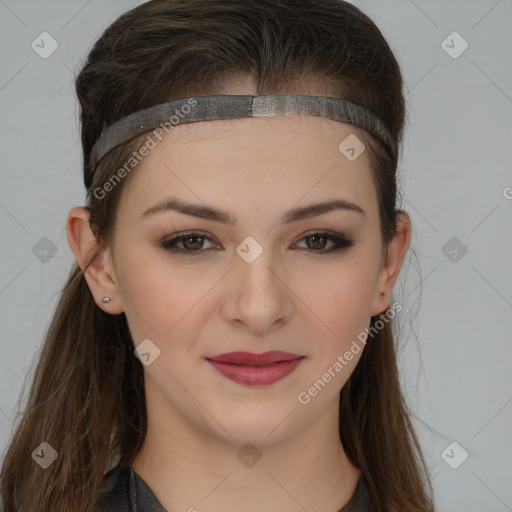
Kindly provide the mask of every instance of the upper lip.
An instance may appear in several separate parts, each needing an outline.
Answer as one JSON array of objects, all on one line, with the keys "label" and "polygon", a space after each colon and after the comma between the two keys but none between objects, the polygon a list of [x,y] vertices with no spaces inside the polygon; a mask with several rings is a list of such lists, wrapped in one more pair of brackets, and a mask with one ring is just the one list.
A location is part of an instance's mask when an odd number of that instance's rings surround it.
[{"label": "upper lip", "polygon": [[270,351],[258,354],[259,353],[242,352],[231,352],[217,355],[207,358],[208,359],[223,363],[239,364],[246,365],[255,365],[253,366],[270,364],[283,361],[289,361],[303,357],[302,355],[280,351]]}]

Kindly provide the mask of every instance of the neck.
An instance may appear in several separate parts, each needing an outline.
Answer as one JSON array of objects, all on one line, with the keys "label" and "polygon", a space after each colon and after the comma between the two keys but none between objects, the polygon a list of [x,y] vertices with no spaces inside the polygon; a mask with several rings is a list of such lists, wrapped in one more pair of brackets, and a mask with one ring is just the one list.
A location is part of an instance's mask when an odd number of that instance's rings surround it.
[{"label": "neck", "polygon": [[149,486],[162,506],[168,510],[184,510],[192,512],[212,512],[243,509],[247,512],[258,512],[262,510],[279,510],[283,512],[295,512],[301,508],[310,512],[337,512],[349,501],[355,490],[360,472],[346,456],[339,438],[338,423],[338,400],[333,401],[327,409],[306,428],[286,437],[268,442],[241,443],[201,429],[170,408],[157,400],[147,403],[148,427],[143,446],[130,466]]}]

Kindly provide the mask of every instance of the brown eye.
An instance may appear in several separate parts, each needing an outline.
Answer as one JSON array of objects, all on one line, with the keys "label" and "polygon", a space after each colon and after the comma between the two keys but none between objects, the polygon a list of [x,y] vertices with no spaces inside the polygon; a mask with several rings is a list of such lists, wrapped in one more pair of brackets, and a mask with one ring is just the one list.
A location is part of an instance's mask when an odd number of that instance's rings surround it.
[{"label": "brown eye", "polygon": [[[220,246],[214,244],[212,238],[197,232],[189,232],[160,243],[164,249],[174,253],[193,256],[198,256],[207,251],[206,249],[220,248]],[[321,232],[313,232],[303,237],[300,241],[305,241],[306,247],[304,247],[308,252],[316,254],[331,254],[349,248],[355,244],[343,235],[337,233]],[[204,245],[208,240],[213,245],[205,248]],[[298,244],[296,247],[301,248]],[[181,248],[178,244],[182,244]]]},{"label": "brown eye", "polygon": [[[313,253],[320,254],[334,253],[348,248],[354,245],[354,243],[343,235],[337,233],[321,232],[315,232],[306,235],[301,240],[306,240],[306,250]],[[330,248],[326,248],[330,241],[332,245],[331,244]]]},{"label": "brown eye", "polygon": [[188,250],[197,250],[202,248],[204,241],[205,237],[191,236],[188,236],[182,240],[184,248]]},{"label": "brown eye", "polygon": [[309,249],[318,250],[318,249],[323,250],[328,242],[328,238],[324,236],[312,235],[309,236],[305,238],[305,239],[312,242],[307,244]]},{"label": "brown eye", "polygon": [[[201,233],[193,232],[188,232],[168,240],[164,241],[160,244],[164,249],[174,253],[197,256],[205,252],[204,247],[205,241],[209,241],[212,242],[212,246],[205,249],[210,249],[213,247],[220,247],[214,244],[211,238]],[[182,244],[183,249],[177,245]]]}]

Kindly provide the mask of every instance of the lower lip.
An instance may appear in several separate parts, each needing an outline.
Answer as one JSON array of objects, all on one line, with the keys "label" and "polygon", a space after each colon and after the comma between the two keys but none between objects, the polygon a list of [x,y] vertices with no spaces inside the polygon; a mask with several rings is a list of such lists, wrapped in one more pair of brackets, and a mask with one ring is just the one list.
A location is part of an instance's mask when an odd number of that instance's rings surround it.
[{"label": "lower lip", "polygon": [[233,364],[223,363],[208,359],[207,361],[220,373],[225,377],[238,383],[253,386],[270,385],[282,379],[293,372],[301,362],[303,357],[294,360],[278,362],[267,366],[254,366]]}]

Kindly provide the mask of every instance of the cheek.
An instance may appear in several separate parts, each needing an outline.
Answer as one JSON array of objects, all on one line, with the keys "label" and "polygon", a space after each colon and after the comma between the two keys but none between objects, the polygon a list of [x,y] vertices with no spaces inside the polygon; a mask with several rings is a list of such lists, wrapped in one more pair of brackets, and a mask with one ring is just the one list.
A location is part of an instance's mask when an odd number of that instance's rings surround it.
[{"label": "cheek", "polygon": [[302,281],[300,296],[310,308],[323,323],[329,335],[324,338],[329,345],[333,345],[333,339],[338,348],[342,345],[349,343],[369,324],[371,303],[374,292],[374,276],[372,267],[361,262],[356,263],[355,257],[353,262],[341,262],[337,269],[332,266],[326,266],[322,271],[318,271],[307,280]]},{"label": "cheek", "polygon": [[117,252],[121,255],[116,263],[116,273],[125,313],[135,345],[145,338],[156,339],[161,337],[162,333],[172,327],[173,317],[178,300],[179,286],[168,286],[168,281],[160,269],[137,244],[131,244],[129,248],[120,241]]},{"label": "cheek", "polygon": [[[310,335],[314,336],[314,343],[310,343],[311,362],[301,389],[297,396],[298,402],[303,405],[314,403],[316,407],[320,408],[337,397],[339,391],[345,384],[357,365],[365,347],[361,337],[370,322],[370,308],[373,289],[373,277],[366,267],[357,267],[348,266],[335,272],[329,270],[326,275],[316,274],[316,278],[304,283],[301,294],[305,293],[309,289],[309,301],[305,301],[318,318],[312,318],[309,328]],[[315,293],[311,294],[313,288]]]},{"label": "cheek", "polygon": [[194,264],[176,265],[167,261],[165,254],[155,256],[154,249],[148,251],[140,248],[124,252],[123,256],[116,267],[116,273],[119,279],[119,287],[123,302],[124,310],[135,345],[148,337],[163,350],[169,351],[178,346],[171,343],[173,339],[180,339],[179,349],[186,348],[186,340],[194,338],[195,332],[199,327],[198,316],[205,315],[205,308],[211,307],[208,292],[219,278],[213,274],[207,278],[200,278]]}]

